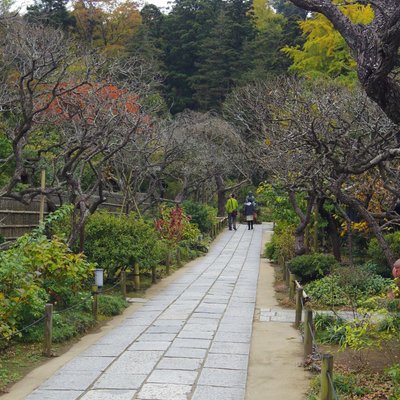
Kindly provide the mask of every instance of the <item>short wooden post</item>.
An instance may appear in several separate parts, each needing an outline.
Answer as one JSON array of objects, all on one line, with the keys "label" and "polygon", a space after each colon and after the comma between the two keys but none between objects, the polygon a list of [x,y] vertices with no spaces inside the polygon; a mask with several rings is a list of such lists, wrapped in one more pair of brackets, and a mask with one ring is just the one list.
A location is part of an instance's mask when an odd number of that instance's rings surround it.
[{"label": "short wooden post", "polygon": [[42,169],[41,172],[41,190],[40,199],[39,218],[39,223],[42,223],[44,219],[44,212],[45,196],[46,178],[46,174],[44,169]]},{"label": "short wooden post", "polygon": [[289,278],[289,296],[290,300],[294,300],[295,294],[296,283],[295,282],[297,278],[295,274],[290,273]]},{"label": "short wooden post", "polygon": [[295,328],[297,328],[300,326],[302,314],[302,304],[303,292],[303,288],[301,287],[297,287],[296,290],[296,304],[295,323]]},{"label": "short wooden post", "polygon": [[329,354],[322,354],[321,375],[321,385],[320,400],[333,400],[333,389],[329,377],[330,376],[333,383],[333,356]]},{"label": "short wooden post", "polygon": [[127,297],[126,282],[126,271],[121,271],[120,282],[122,295],[125,299]]},{"label": "short wooden post", "polygon": [[288,264],[285,265],[286,271],[286,284],[289,288],[289,285],[290,271],[288,265]]},{"label": "short wooden post", "polygon": [[136,262],[134,262],[134,274],[133,272],[134,278],[134,283],[135,289],[136,291],[140,290],[141,286],[140,279],[140,271],[139,264]]},{"label": "short wooden post", "polygon": [[312,310],[307,309],[305,310],[304,321],[304,356],[305,360],[310,354],[311,356],[313,349],[313,336],[312,338],[313,330],[313,314]]},{"label": "short wooden post", "polygon": [[45,307],[45,323],[44,340],[43,355],[47,357],[51,357],[52,353],[51,352],[52,341],[53,315],[52,317],[53,311],[53,304],[46,304]]},{"label": "short wooden post", "polygon": [[97,322],[98,316],[98,287],[95,285],[92,286],[93,301],[92,306],[92,311],[93,317]]},{"label": "short wooden post", "polygon": [[285,281],[286,283],[287,277],[287,264],[288,263],[284,262],[280,265],[282,265],[283,275],[283,281]]},{"label": "short wooden post", "polygon": [[157,283],[156,268],[156,266],[152,266],[151,270],[152,272],[152,281],[153,285],[155,283]]}]

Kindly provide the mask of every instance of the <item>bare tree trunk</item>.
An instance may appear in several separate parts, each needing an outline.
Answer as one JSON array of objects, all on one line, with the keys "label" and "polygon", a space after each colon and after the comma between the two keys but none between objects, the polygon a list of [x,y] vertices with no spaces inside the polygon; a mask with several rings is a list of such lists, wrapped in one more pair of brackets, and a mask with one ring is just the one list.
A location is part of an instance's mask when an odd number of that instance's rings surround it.
[{"label": "bare tree trunk", "polygon": [[306,212],[303,212],[297,202],[296,196],[294,191],[290,190],[289,193],[289,199],[292,206],[294,210],[300,219],[300,222],[297,226],[295,230],[295,252],[296,256],[302,255],[307,253],[307,247],[305,241],[305,232],[311,218],[312,209],[315,202],[315,194],[309,194],[307,201],[307,207]]},{"label": "bare tree trunk", "polygon": [[215,179],[217,190],[217,199],[218,197],[217,203],[218,213],[217,215],[221,217],[225,215],[226,192],[227,190],[223,179],[221,175],[215,175]]},{"label": "bare tree trunk", "polygon": [[335,220],[332,216],[331,213],[325,210],[322,203],[319,208],[319,212],[322,217],[327,221],[327,225],[326,230],[331,246],[332,252],[336,260],[339,262],[341,261],[340,235],[338,230],[338,226]]}]

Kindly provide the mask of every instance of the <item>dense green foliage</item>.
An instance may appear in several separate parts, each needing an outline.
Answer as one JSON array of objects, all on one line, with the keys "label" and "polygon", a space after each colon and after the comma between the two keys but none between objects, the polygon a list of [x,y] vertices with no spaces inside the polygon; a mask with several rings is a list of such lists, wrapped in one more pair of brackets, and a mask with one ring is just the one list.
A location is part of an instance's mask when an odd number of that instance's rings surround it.
[{"label": "dense green foliage", "polygon": [[99,313],[102,315],[112,317],[110,316],[120,315],[127,306],[126,300],[122,297],[113,295],[102,294],[98,297],[98,301]]},{"label": "dense green foliage", "polygon": [[[387,262],[387,261],[381,248],[378,243],[377,239],[374,238],[370,240],[368,246],[368,250],[367,252],[369,257],[378,267],[378,271],[382,276],[389,277],[391,276],[391,269]],[[384,237],[392,251],[394,255],[398,258],[400,258],[400,231],[387,234]]]},{"label": "dense green foliage", "polygon": [[355,268],[338,268],[335,273],[309,283],[304,286],[307,293],[311,298],[314,303],[324,307],[339,306],[359,306],[367,299],[373,296],[379,295],[386,292],[389,288],[392,282],[390,279],[383,278],[379,275],[368,273],[361,268],[353,267]]},{"label": "dense green foliage", "polygon": [[216,217],[217,211],[213,208],[204,204],[199,203],[188,200],[183,202],[182,206],[184,210],[186,215],[190,216],[190,222],[194,224],[199,228],[201,232],[206,233],[210,233],[212,225],[216,222]]},{"label": "dense green foliage", "polygon": [[90,217],[86,227],[86,237],[84,250],[89,260],[96,262],[99,266],[105,270],[106,274],[110,277],[114,276],[119,269],[132,268],[135,262],[139,264],[141,268],[151,268],[159,263],[161,255],[156,232],[152,224],[132,213],[128,215],[116,215],[103,211],[96,213]]},{"label": "dense green foliage", "polygon": [[318,342],[323,343],[330,343],[339,344],[343,342],[345,333],[344,321],[342,318],[335,315],[324,313],[318,313],[317,311],[314,321],[317,337]]},{"label": "dense green foliage", "polygon": [[313,254],[309,254],[296,257],[289,261],[288,267],[292,273],[299,277],[302,282],[308,282],[322,277],[326,275],[334,269],[338,265],[335,259],[332,255],[319,253],[315,253]]},{"label": "dense green foliage", "polygon": [[[149,5],[142,9],[142,25],[127,48],[133,53],[150,57],[157,62],[165,78],[164,94],[173,114],[186,108],[201,110],[219,109],[227,94],[235,85],[251,80],[284,73],[289,66],[290,60],[280,51],[282,47],[295,45],[302,42],[297,22],[302,16],[293,14],[287,17],[275,14],[266,1],[256,7],[250,0],[231,0],[224,2],[220,0],[180,0],[175,2],[169,14],[163,15],[155,6]],[[256,10],[264,10],[270,18],[258,18]]]},{"label": "dense green foliage", "polygon": [[13,247],[6,251],[0,252],[0,335],[9,336],[17,329],[37,319],[43,315],[44,305],[50,301],[58,303],[62,306],[67,305],[76,294],[90,284],[90,280],[95,265],[87,262],[83,254],[73,254],[62,240],[55,238],[50,240],[42,235],[25,235],[19,239]]},{"label": "dense green foliage", "polygon": [[[91,310],[92,301],[90,292],[75,293],[75,297],[71,301],[68,308],[65,310],[56,311],[53,315],[53,343],[61,343],[87,331],[94,326],[96,323]],[[126,301],[121,296],[117,295],[101,294],[98,298],[98,314],[105,317],[110,317],[121,314],[127,305]],[[42,322],[27,330],[19,340],[23,342],[37,342],[42,341],[44,328]]]},{"label": "dense green foliage", "polygon": [[266,244],[265,251],[265,256],[273,261],[277,261],[281,256],[286,260],[291,259],[294,255],[294,226],[283,221],[282,221],[275,224],[275,228],[270,242]]}]

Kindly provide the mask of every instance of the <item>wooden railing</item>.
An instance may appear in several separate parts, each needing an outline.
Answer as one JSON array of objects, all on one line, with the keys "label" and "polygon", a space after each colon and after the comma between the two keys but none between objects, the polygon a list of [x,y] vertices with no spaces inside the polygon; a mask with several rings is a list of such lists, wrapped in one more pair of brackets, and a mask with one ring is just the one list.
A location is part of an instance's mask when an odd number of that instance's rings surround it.
[{"label": "wooden railing", "polygon": [[306,360],[314,354],[321,359],[321,373],[320,378],[321,386],[319,400],[339,400],[333,380],[333,356],[330,354],[323,354],[319,352],[316,340],[314,320],[314,314],[316,312],[312,309],[311,300],[300,283],[298,278],[295,274],[291,273],[288,267],[288,263],[284,260],[280,260],[280,264],[283,269],[283,278],[287,285],[289,290],[289,297],[291,301],[295,301],[296,306],[295,313],[295,321],[294,326],[299,330],[302,320],[302,315],[304,315],[304,320],[303,324],[304,330],[303,338],[304,354],[304,360]]}]

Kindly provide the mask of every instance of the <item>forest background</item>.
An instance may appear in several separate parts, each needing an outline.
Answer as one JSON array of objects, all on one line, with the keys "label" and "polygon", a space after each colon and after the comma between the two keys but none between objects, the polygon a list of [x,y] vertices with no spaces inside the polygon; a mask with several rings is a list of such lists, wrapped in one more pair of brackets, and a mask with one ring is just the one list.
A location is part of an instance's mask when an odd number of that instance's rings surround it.
[{"label": "forest background", "polygon": [[[254,0],[177,0],[166,14],[154,5],[138,6],[135,2],[41,0],[28,7],[24,16],[13,11],[11,2],[2,0],[0,14],[0,195],[25,204],[45,194],[50,212],[67,203],[50,218],[51,222],[2,253],[0,300],[3,312],[1,334],[8,338],[39,315],[44,302],[55,298],[65,308],[73,300],[68,294],[71,287],[80,293],[95,264],[106,266],[111,282],[124,269],[139,263],[148,271],[171,261],[168,250],[180,248],[193,255],[206,245],[199,239],[211,233],[216,215],[223,216],[227,195],[234,190],[243,199],[248,189],[257,190],[258,216],[276,222],[274,238],[268,252],[270,258],[301,259],[305,254],[312,257],[298,268],[304,280],[340,276],[354,289],[364,277],[366,296],[391,293],[393,301],[399,296],[395,287],[380,279],[389,279],[394,261],[400,256],[399,217],[400,178],[398,135],[400,93],[398,77],[400,34],[400,8],[394,0],[381,0],[382,7],[373,2]],[[113,191],[123,198],[119,217],[95,212]],[[397,315],[386,330],[396,342]],[[64,273],[52,270],[67,253]],[[350,306],[358,306],[363,297],[355,290]],[[333,253],[329,262],[321,261],[319,252]],[[358,328],[350,326],[347,337],[350,344]],[[380,309],[399,310],[397,305],[380,304]],[[372,325],[363,325],[364,330],[372,341]],[[112,247],[116,237],[123,238],[119,249]],[[41,187],[42,170],[46,175],[46,187]],[[38,258],[28,261],[33,247]],[[15,266],[31,273],[24,276]],[[65,288],[66,275],[72,284]],[[329,294],[335,284],[329,281]],[[80,253],[84,250],[89,262]]]}]

